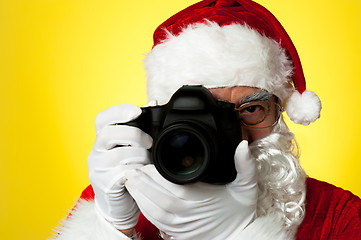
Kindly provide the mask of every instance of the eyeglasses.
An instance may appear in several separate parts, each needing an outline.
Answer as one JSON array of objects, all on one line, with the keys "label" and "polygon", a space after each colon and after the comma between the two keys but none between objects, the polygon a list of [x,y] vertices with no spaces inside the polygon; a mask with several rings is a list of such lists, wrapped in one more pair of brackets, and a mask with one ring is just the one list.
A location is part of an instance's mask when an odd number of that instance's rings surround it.
[{"label": "eyeglasses", "polygon": [[272,97],[266,100],[262,100],[250,101],[242,104],[235,109],[239,114],[240,119],[242,124],[248,127],[255,128],[266,128],[274,126],[277,122],[280,116],[282,111],[282,107],[278,103],[278,99],[276,96],[272,96]]}]

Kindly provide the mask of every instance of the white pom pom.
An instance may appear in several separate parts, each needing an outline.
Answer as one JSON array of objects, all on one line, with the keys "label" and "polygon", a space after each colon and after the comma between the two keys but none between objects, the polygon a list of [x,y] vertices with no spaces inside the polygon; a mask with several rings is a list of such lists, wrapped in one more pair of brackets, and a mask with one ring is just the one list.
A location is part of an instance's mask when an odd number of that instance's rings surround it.
[{"label": "white pom pom", "polygon": [[292,95],[289,98],[287,103],[286,110],[287,114],[292,121],[298,124],[307,125],[316,120],[320,117],[321,106],[321,102],[318,96],[314,92],[308,91],[304,91],[301,95],[298,91],[294,91]]}]

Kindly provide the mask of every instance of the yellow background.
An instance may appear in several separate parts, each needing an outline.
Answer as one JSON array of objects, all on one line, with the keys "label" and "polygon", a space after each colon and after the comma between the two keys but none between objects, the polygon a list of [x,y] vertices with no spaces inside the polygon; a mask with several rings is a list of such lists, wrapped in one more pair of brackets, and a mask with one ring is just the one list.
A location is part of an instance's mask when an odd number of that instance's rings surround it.
[{"label": "yellow background", "polygon": [[[0,239],[45,239],[51,235],[51,231],[66,214],[84,187],[88,185],[86,160],[94,140],[94,120],[97,113],[115,104],[126,103],[141,105],[146,104],[145,87],[145,73],[141,63],[143,56],[152,47],[152,32],[162,21],[195,1],[143,0],[132,1],[110,0],[0,0],[0,173]],[[352,191],[361,197],[361,138],[360,62],[361,50],[361,2],[357,0],[336,1],[332,0],[258,0],[275,14],[289,33],[299,52],[307,79],[308,89],[315,91],[321,98],[323,106],[321,119],[307,127],[289,124],[296,135],[301,149],[301,163],[309,175]]]}]

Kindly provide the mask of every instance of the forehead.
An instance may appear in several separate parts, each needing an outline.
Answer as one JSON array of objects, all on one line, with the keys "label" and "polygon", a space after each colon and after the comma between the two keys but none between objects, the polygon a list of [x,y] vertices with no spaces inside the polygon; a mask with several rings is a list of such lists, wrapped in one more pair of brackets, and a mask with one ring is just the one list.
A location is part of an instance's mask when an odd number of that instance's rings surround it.
[{"label": "forehead", "polygon": [[209,90],[216,99],[232,102],[238,102],[245,98],[246,97],[260,92],[264,92],[265,91],[259,88],[240,86],[236,86],[234,87],[225,87],[215,88],[209,89]]}]

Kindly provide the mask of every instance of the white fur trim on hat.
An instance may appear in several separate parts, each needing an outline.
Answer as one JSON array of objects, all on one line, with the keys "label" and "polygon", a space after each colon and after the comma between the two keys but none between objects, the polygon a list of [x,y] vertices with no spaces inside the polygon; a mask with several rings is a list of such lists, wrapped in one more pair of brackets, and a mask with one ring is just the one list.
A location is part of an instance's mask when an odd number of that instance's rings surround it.
[{"label": "white fur trim on hat", "polygon": [[177,37],[168,32],[168,38],[154,47],[146,57],[144,62],[147,73],[147,87],[148,101],[157,100],[160,105],[167,103],[174,92],[184,85],[202,85],[208,88],[242,86],[257,87],[268,91],[279,97],[283,103],[293,88],[289,82],[292,71],[292,62],[286,55],[285,51],[276,41],[265,36],[250,27],[236,23],[230,25],[220,26],[214,21],[187,26]]},{"label": "white fur trim on hat", "polygon": [[304,91],[301,95],[298,91],[294,91],[287,101],[286,112],[290,119],[297,124],[308,125],[316,120],[320,117],[320,112],[322,107],[321,102],[318,96],[314,92],[310,91]]}]

